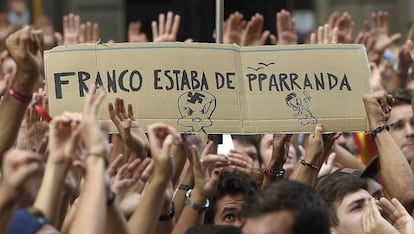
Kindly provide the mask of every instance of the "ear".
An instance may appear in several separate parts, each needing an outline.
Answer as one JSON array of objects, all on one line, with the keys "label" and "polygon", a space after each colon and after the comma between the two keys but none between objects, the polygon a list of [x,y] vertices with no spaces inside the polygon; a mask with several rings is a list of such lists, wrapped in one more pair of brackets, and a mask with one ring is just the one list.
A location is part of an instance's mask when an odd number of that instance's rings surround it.
[{"label": "ear", "polygon": [[335,227],[331,227],[330,230],[330,234],[337,234],[338,233]]}]

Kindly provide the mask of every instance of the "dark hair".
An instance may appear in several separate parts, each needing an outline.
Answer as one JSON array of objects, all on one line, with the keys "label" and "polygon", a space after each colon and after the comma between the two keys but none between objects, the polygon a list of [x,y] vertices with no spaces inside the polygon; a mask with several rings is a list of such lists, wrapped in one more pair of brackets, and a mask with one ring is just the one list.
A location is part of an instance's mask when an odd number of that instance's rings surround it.
[{"label": "dark hair", "polygon": [[412,94],[410,90],[406,89],[402,89],[400,88],[394,90],[389,93],[390,94],[393,96],[394,100],[394,102],[392,106],[409,105],[411,105]]},{"label": "dark hair", "polygon": [[243,208],[243,214],[247,219],[250,217],[257,217],[261,215],[274,212],[285,211],[291,212],[294,218],[292,230],[293,230],[295,234],[330,234],[329,215],[329,211],[327,205],[319,195],[310,187],[301,183],[293,181],[281,181],[272,184],[264,190],[253,197],[247,202]]},{"label": "dark hair", "polygon": [[340,169],[328,175],[317,183],[315,189],[321,196],[324,199],[328,206],[330,211],[330,220],[332,226],[338,226],[339,222],[337,215],[336,204],[340,203],[346,195],[357,191],[361,189],[367,190],[367,184],[365,180],[361,178],[358,174],[344,172]]},{"label": "dark hair", "polygon": [[235,171],[233,172],[225,171],[221,173],[216,192],[213,195],[210,200],[210,207],[206,210],[205,219],[205,223],[214,223],[214,217],[217,210],[217,201],[223,197],[227,195],[231,195],[242,194],[246,199],[251,196],[255,194],[258,190],[258,185],[256,180],[250,176],[246,174],[239,172]]},{"label": "dark hair", "polygon": [[297,95],[295,92],[292,92],[288,94],[285,98],[285,102],[287,103],[292,99],[298,96]]},{"label": "dark hair", "polygon": [[200,225],[194,226],[189,229],[184,233],[186,234],[242,234],[240,228],[234,226],[228,225],[219,225],[207,224],[203,224],[205,225]]}]

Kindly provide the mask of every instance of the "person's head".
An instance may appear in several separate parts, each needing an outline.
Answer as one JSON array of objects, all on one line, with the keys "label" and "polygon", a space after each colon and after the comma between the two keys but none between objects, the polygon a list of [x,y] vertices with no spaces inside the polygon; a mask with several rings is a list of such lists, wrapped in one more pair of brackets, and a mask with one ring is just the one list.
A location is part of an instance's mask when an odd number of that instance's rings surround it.
[{"label": "person's head", "polygon": [[218,225],[226,225],[241,226],[242,218],[240,215],[241,209],[247,198],[255,194],[258,190],[258,186],[256,180],[245,174],[236,171],[232,172],[224,171],[220,176],[220,178],[216,192],[212,197],[210,207],[206,212],[205,219],[205,223],[212,223]]},{"label": "person's head", "polygon": [[258,168],[259,166],[259,146],[258,148],[259,142],[259,135],[234,135],[233,133],[232,138],[235,151],[236,150],[246,154],[253,159],[255,167]]},{"label": "person's head", "polygon": [[368,193],[368,190],[367,182],[358,175],[353,173],[342,172],[341,170],[337,170],[319,181],[315,188],[316,190],[326,202],[330,211],[330,216],[331,226],[334,232],[339,234],[344,233],[364,234],[361,221],[365,210],[368,206],[369,200],[374,198]]},{"label": "person's head", "polygon": [[253,233],[257,234],[268,233],[301,234],[312,234],[316,233],[321,234],[329,234],[329,213],[327,205],[315,191],[309,186],[293,181],[281,181],[272,184],[264,190],[253,197],[247,202],[243,209],[243,214],[246,220],[242,228],[244,234]]},{"label": "person's head", "polygon": [[200,225],[194,226],[189,229],[184,233],[187,234],[241,234],[241,232],[240,228],[232,226],[226,225],[219,225],[207,224],[203,224],[205,225]]},{"label": "person's head", "polygon": [[388,123],[392,125],[389,132],[392,136],[394,140],[401,149],[408,161],[411,161],[414,155],[414,122],[412,109],[411,104],[411,100],[412,96],[409,90],[397,89],[390,93],[393,97],[394,101],[388,122]]},{"label": "person's head", "polygon": [[295,92],[293,92],[289,94],[285,97],[285,100],[286,104],[294,110],[299,110],[302,105],[302,102],[300,96],[299,98]]}]

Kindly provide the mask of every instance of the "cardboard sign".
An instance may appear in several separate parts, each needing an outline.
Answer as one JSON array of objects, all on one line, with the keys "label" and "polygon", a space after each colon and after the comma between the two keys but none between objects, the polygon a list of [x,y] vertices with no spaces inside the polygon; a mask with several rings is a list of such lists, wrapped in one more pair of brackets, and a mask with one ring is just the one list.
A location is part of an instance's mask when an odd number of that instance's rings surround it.
[{"label": "cardboard sign", "polygon": [[323,123],[325,131],[364,131],[368,129],[366,116],[361,97],[369,91],[369,67],[365,49],[362,45],[311,45],[240,47],[236,45],[193,43],[153,43],[83,44],[65,47],[58,47],[44,52],[45,70],[50,112],[53,117],[65,111],[81,112],[84,98],[91,84],[95,83],[106,90],[107,95],[99,113],[100,120],[110,120],[106,104],[114,101],[115,97],[122,97],[126,103],[132,103],[137,120],[145,127],[154,122],[163,122],[173,126],[182,132],[235,133],[313,132],[316,123]]}]

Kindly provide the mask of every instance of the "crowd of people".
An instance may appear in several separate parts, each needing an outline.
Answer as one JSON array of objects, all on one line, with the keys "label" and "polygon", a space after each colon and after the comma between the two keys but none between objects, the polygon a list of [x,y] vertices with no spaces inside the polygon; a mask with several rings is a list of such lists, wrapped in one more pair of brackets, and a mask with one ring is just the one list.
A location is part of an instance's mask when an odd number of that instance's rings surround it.
[{"label": "crowd of people", "polygon": [[[47,117],[48,99],[45,91],[41,52],[57,45],[69,45],[81,43],[95,43],[100,40],[98,23],[84,22],[75,13],[63,16],[63,33],[55,32],[47,18],[43,17],[33,24],[17,28],[7,22],[5,15],[0,13],[0,47],[4,47],[0,57],[0,182],[0,233],[24,234],[35,233],[187,233],[242,233],[246,234],[289,233],[385,234],[392,233],[414,234],[414,160],[414,125],[412,95],[414,88],[414,25],[410,28],[406,39],[401,39],[401,34],[389,34],[389,16],[387,12],[375,12],[360,32],[354,33],[354,22],[350,14],[333,12],[325,24],[317,28],[309,37],[308,43],[316,44],[339,43],[356,43],[365,45],[371,68],[370,84],[373,92],[361,97],[369,122],[368,143],[376,146],[369,165],[357,157],[366,149],[356,146],[355,133],[324,133],[323,122],[316,124],[312,134],[294,134],[272,133],[260,135],[232,135],[234,148],[225,155],[218,155],[216,142],[211,135],[178,133],[173,127],[162,123],[155,123],[144,129],[135,118],[132,106],[119,97],[108,104],[108,113],[120,134],[108,134],[108,123],[97,121],[97,111],[105,97],[105,89],[93,86],[85,98],[82,113],[65,112],[51,120]],[[224,20],[223,43],[234,43],[245,46],[272,44],[276,46],[297,44],[296,23],[289,11],[283,10],[276,13],[276,36],[263,28],[264,17],[258,13],[247,20],[237,11]],[[168,11],[152,23],[152,42],[174,42],[180,25],[180,16]],[[149,42],[147,35],[140,32],[141,22],[130,22],[127,42]]]}]

